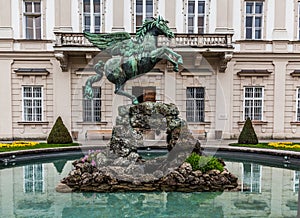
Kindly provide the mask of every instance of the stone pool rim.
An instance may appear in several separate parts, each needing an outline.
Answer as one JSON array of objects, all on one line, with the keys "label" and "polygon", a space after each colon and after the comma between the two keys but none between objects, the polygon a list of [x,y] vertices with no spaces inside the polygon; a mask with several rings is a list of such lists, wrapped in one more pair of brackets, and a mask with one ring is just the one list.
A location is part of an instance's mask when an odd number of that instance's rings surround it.
[{"label": "stone pool rim", "polygon": [[[231,152],[238,152],[252,154],[262,154],[274,156],[286,156],[294,158],[300,158],[300,152],[283,150],[256,148],[243,147],[223,145],[219,146],[209,146],[203,145],[204,152],[214,152],[218,151]],[[55,153],[78,151],[99,150],[106,148],[108,146],[90,145],[80,145],[82,146],[61,147],[51,148],[31,149],[15,151],[5,152],[0,152],[0,162],[4,158],[10,157],[14,155],[16,156],[37,155],[39,154],[44,155],[48,154]],[[150,149],[159,150],[165,150],[165,147],[157,148],[150,147]],[[137,149],[140,150],[147,151],[147,148],[143,147]]]},{"label": "stone pool rim", "polygon": [[[291,157],[296,157],[300,158],[300,152],[284,150],[258,148],[242,147],[234,146],[203,146],[205,152],[206,151],[212,151],[210,150],[219,151],[225,151],[242,152],[249,153],[262,154],[266,154],[278,156],[283,156],[287,155]],[[47,148],[31,149],[14,151],[4,152],[0,152],[0,158],[4,157],[8,157],[12,155],[19,154],[17,155],[35,154],[52,153],[68,151],[92,150],[103,149],[107,147],[102,145],[101,146],[97,145],[81,145],[81,146],[59,147],[51,148]],[[152,149],[159,150],[166,150],[166,147],[149,147],[152,151]],[[148,147],[142,147],[137,149],[139,150],[147,151]]]}]

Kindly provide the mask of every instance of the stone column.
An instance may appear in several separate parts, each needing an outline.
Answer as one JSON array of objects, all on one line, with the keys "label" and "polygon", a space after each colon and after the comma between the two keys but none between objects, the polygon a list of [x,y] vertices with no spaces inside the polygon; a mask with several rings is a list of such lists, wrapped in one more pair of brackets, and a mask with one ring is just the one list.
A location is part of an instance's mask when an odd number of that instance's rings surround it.
[{"label": "stone column", "polygon": [[233,0],[219,0],[216,2],[217,6],[216,14],[217,16],[216,23],[216,27],[215,32],[218,33],[223,33],[232,32],[233,30]]},{"label": "stone column", "polygon": [[[176,29],[176,14],[177,10],[176,12],[177,5],[176,2],[178,1],[173,0],[172,1],[167,1],[165,6],[165,19],[169,21],[169,28],[174,32],[178,31]],[[168,5],[167,2],[169,3]]]},{"label": "stone column", "polygon": [[1,74],[0,72],[1,77],[0,84],[0,101],[1,109],[2,113],[0,113],[0,138],[12,138],[12,107],[12,95],[11,90],[12,92],[11,79],[11,68],[12,60],[6,59],[1,59],[0,62]]},{"label": "stone column", "polygon": [[71,90],[72,90],[71,85],[71,69],[69,68],[66,72],[62,72],[61,68],[58,62],[54,59],[51,63],[53,64],[53,87],[55,87],[53,90],[53,110],[54,114],[53,121],[54,123],[58,116],[62,118],[64,123],[70,132],[71,132],[71,113],[72,115],[71,106],[72,97]]},{"label": "stone column", "polygon": [[124,24],[124,1],[117,0],[113,0],[113,23],[112,32],[125,31]]},{"label": "stone column", "polygon": [[164,101],[166,103],[172,103],[176,104],[176,78],[175,72],[169,72],[166,70],[164,75],[165,79],[164,86],[164,94],[165,92]]},{"label": "stone column", "polygon": [[215,130],[220,132],[221,130],[222,132],[222,138],[224,139],[228,139],[231,137],[232,129],[232,111],[233,103],[232,105],[233,87],[233,74],[229,72],[233,72],[234,64],[235,63],[229,62],[225,73],[218,73],[216,76],[216,103],[215,101],[216,107],[215,105],[216,111],[215,121],[216,123]]},{"label": "stone column", "polygon": [[274,63],[275,67],[275,71],[274,74],[275,78],[274,85],[274,111],[273,118],[274,116],[273,133],[273,138],[280,139],[284,139],[285,136],[284,131],[284,124],[285,104],[285,86],[286,80],[285,76],[287,61],[283,60],[284,61],[280,61],[276,60]]},{"label": "stone column", "polygon": [[287,39],[286,20],[286,1],[279,0],[275,0],[274,17],[274,24],[273,35],[273,39],[279,39],[277,40],[283,39]]},{"label": "stone column", "polygon": [[55,0],[55,24],[54,31],[64,32],[68,32],[72,31],[72,18],[71,20],[72,14],[72,5],[71,0]]},{"label": "stone column", "polygon": [[282,169],[274,168],[271,171],[272,176],[271,177],[271,203],[270,207],[271,209],[269,217],[280,217],[284,214],[282,210],[283,200],[283,192],[284,192],[283,188],[285,187],[283,182],[284,176],[283,171]]},{"label": "stone column", "polygon": [[11,11],[11,1],[5,0],[0,0],[0,12],[1,16],[0,23],[0,37],[1,39],[6,38],[13,38],[12,22]]}]

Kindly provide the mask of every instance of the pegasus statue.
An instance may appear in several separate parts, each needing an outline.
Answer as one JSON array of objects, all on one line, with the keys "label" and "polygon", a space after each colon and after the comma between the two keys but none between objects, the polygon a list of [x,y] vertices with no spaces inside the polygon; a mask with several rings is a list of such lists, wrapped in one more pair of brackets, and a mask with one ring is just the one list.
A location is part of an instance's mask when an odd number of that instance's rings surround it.
[{"label": "pegasus statue", "polygon": [[157,35],[163,35],[169,38],[173,38],[174,35],[167,25],[169,22],[160,17],[144,21],[142,27],[137,32],[135,38],[131,38],[130,34],[126,32],[120,32],[105,34],[96,34],[85,32],[84,35],[92,44],[102,50],[104,50],[109,53],[112,57],[105,62],[104,63],[101,59],[94,67],[96,74],[86,80],[84,96],[90,99],[93,97],[93,93],[92,84],[102,79],[104,73],[109,81],[115,85],[115,94],[125,96],[131,99],[133,104],[139,104],[137,97],[125,91],[124,90],[124,86],[127,81],[142,75],[152,70],[157,63],[163,59],[165,59],[171,63],[175,72],[178,72],[178,65],[183,64],[182,56],[165,46],[158,48],[156,47],[157,43]]}]

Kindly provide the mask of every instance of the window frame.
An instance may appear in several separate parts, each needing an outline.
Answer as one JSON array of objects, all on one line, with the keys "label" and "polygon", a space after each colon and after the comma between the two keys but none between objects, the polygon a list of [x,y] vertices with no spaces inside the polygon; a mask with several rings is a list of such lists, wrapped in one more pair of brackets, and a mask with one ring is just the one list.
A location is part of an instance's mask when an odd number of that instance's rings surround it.
[{"label": "window frame", "polygon": [[300,87],[297,87],[296,94],[296,122],[300,122]]},{"label": "window frame", "polygon": [[300,1],[297,1],[297,22],[298,20],[297,25],[297,40],[300,40]]},{"label": "window frame", "polygon": [[[23,10],[23,16],[24,20],[23,23],[24,29],[24,33],[25,39],[32,40],[41,40],[43,35],[43,18],[42,11],[43,7],[42,2],[41,0],[23,0],[22,4]],[[27,28],[28,30],[27,18],[32,18],[32,29],[33,33],[32,34],[32,38],[30,37]],[[36,25],[37,25],[37,18],[41,19],[40,20],[40,27],[39,25],[40,31],[39,36],[37,36],[38,28]],[[26,3],[31,3],[31,12],[27,12],[26,9]],[[35,12],[35,3],[39,3],[39,12]]]},{"label": "window frame", "polygon": [[[23,167],[23,192],[26,193],[44,193],[45,191],[45,180],[44,169],[44,165],[42,164],[34,164],[32,165],[28,165]],[[40,174],[42,178],[40,179],[36,179],[37,176],[36,175],[39,169],[38,167],[41,167],[41,172],[39,172],[39,176]],[[41,182],[42,188],[41,190],[37,190],[36,188],[36,184]],[[26,184],[30,184],[31,186],[31,190],[27,190],[28,185]],[[29,170],[32,171],[32,175],[30,172],[28,173]],[[32,169],[29,168],[32,167]]]},{"label": "window frame", "polygon": [[[185,103],[186,109],[186,118],[187,122],[192,123],[206,122],[205,121],[205,87],[186,87],[186,105]],[[193,113],[192,120],[189,119],[188,112],[188,101],[193,101]],[[194,89],[194,96],[190,97],[188,95],[188,89]],[[199,97],[198,99],[196,96],[196,90],[199,89],[200,91],[199,95],[203,94],[203,98]],[[199,110],[197,110],[197,101],[201,102],[200,103]],[[199,118],[197,121],[197,117]],[[200,115],[203,114],[202,116]],[[202,94],[201,92],[202,90]],[[197,115],[198,113],[198,117]]]},{"label": "window frame", "polygon": [[[155,9],[155,0],[139,0],[142,1],[142,12],[138,12],[137,11],[137,0],[133,1],[135,2],[134,9],[134,27],[136,32],[141,26],[137,26],[137,17],[138,13],[142,16],[142,23],[145,19],[149,18],[154,17]],[[151,16],[147,16],[147,1],[152,1],[152,14]]]},{"label": "window frame", "polygon": [[[207,21],[206,22],[207,8],[207,4],[206,0],[188,0],[187,3],[186,15],[187,19],[186,24],[186,32],[190,34],[204,34],[206,29],[206,25]],[[203,32],[199,32],[199,27],[198,23],[200,15],[198,10],[199,8],[199,2],[204,3],[204,13],[201,13],[201,17],[203,17]],[[194,11],[193,15],[190,15],[189,10],[189,4],[190,2],[194,2]],[[192,17],[193,17],[194,22],[193,27],[193,31],[191,32],[188,30],[190,29],[189,22],[189,18]]]},{"label": "window frame", "polygon": [[[258,164],[249,163],[245,163],[243,164],[242,165],[242,178],[241,187],[241,191],[245,193],[261,193],[262,191],[262,166]],[[250,179],[249,183],[251,183],[246,185],[250,185],[250,190],[248,191],[244,191],[244,184],[246,184],[245,179],[245,165],[249,165],[250,167]],[[256,175],[257,172],[254,172],[254,167],[256,167],[259,171],[259,177],[258,179],[253,175]],[[258,190],[256,190],[254,185],[256,185],[256,183],[259,185]]]},{"label": "window frame", "polygon": [[[82,9],[81,7],[82,13],[82,29],[83,33],[84,31],[92,33],[101,33],[102,23],[102,14],[101,14],[103,10],[102,9],[102,0],[99,0],[99,7],[100,12],[95,12],[95,6],[94,2],[98,0],[88,0],[89,2],[89,8],[90,8],[89,12],[85,12],[85,2],[86,0],[82,0]],[[86,29],[85,18],[87,16],[91,17],[90,18],[89,30]],[[99,18],[99,27],[98,25],[96,30],[96,27],[95,22],[97,15]]]},{"label": "window frame", "polygon": [[[93,92],[95,95],[95,90],[98,89],[99,89],[99,98],[95,98],[94,95],[92,99],[87,99],[83,97],[82,102],[82,118],[83,122],[93,123],[100,122],[101,122],[102,118],[102,90],[100,86],[94,86],[93,88]],[[100,120],[97,120],[97,116],[95,114],[97,109],[95,107],[96,101],[99,101],[99,112],[98,119]],[[90,104],[91,107],[88,111],[86,102],[88,102],[88,101],[92,102]],[[82,89],[82,93],[84,96],[84,91],[85,87],[84,85]],[[88,117],[91,117],[91,119],[88,119]],[[88,114],[89,113],[91,114]]]},{"label": "window frame", "polygon": [[[26,85],[22,86],[22,118],[23,122],[43,122],[44,118],[44,112],[43,97],[44,95],[43,90],[43,86],[33,85]],[[26,109],[25,102],[27,100],[31,100],[32,104],[31,105],[32,114],[32,118],[30,121],[26,115],[25,110]],[[40,104],[41,114],[40,113],[41,119],[39,119],[41,120],[37,119],[37,117],[39,114],[34,113],[34,101],[36,100],[40,100]],[[33,92],[34,88],[40,88],[41,97],[34,97],[34,96]],[[24,89],[29,87],[30,89],[31,87],[31,97],[25,97],[25,91]]]},{"label": "window frame", "polygon": [[[265,6],[264,1],[258,1],[260,0],[253,1],[247,0],[249,1],[245,1],[244,6],[244,11],[245,9],[244,16],[245,17],[244,24],[244,36],[246,40],[261,40],[263,39],[264,29],[264,10]],[[256,18],[259,17],[261,18],[261,26],[259,27],[260,31],[260,38],[256,38],[255,34],[256,30],[255,23],[255,18]],[[252,17],[251,36],[251,38],[247,38],[247,17],[251,17],[250,16]],[[261,13],[257,14],[256,14],[255,10],[257,2],[262,4],[262,8]],[[252,9],[252,13],[247,13],[247,3],[253,3]]]},{"label": "window frame", "polygon": [[[263,121],[264,101],[264,87],[262,86],[245,86],[243,90],[243,118],[244,122],[246,120],[248,116],[246,118],[246,100],[252,100],[252,104],[251,108],[252,112],[251,111],[252,116],[249,118],[252,120],[259,121]],[[261,100],[261,119],[253,119],[255,118],[254,113],[254,101],[257,100]],[[249,98],[251,97],[246,98],[246,90],[247,88],[251,88],[253,89],[252,94],[253,97]],[[257,88],[261,88],[261,97],[255,97],[255,92],[253,91]]]}]

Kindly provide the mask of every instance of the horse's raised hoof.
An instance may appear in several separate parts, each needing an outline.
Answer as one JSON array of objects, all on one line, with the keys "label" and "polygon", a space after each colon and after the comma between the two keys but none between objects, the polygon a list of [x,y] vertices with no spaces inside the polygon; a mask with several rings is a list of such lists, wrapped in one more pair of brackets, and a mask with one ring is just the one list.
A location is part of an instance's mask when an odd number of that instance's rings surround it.
[{"label": "horse's raised hoof", "polygon": [[178,66],[176,66],[172,69],[176,72],[179,72],[179,70]]},{"label": "horse's raised hoof", "polygon": [[135,105],[139,104],[139,101],[136,99],[135,98],[132,102],[133,105]]},{"label": "horse's raised hoof", "polygon": [[183,64],[183,59],[180,57],[177,61],[178,64],[181,65]]}]

